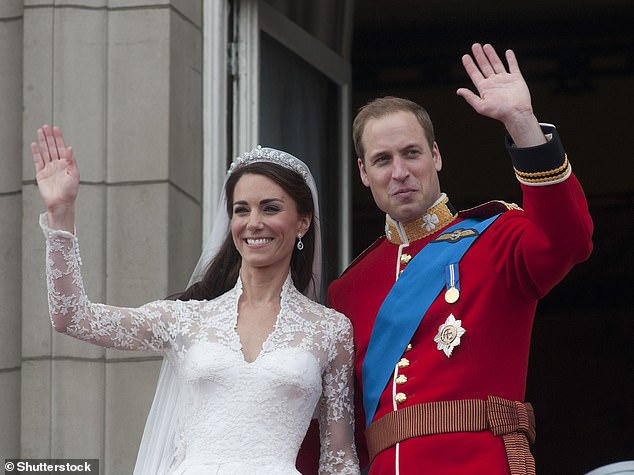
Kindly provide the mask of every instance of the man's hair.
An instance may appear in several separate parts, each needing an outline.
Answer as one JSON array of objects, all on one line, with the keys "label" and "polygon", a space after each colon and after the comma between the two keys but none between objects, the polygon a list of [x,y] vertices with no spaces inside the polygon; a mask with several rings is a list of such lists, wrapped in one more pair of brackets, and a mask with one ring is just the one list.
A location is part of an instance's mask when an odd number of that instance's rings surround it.
[{"label": "man's hair", "polygon": [[392,96],[385,96],[387,97],[376,98],[360,108],[353,122],[353,139],[356,156],[365,162],[365,152],[362,142],[362,136],[368,120],[373,119],[380,118],[387,115],[403,111],[412,113],[422,127],[431,148],[435,142],[433,124],[427,111],[420,105],[410,100]]}]

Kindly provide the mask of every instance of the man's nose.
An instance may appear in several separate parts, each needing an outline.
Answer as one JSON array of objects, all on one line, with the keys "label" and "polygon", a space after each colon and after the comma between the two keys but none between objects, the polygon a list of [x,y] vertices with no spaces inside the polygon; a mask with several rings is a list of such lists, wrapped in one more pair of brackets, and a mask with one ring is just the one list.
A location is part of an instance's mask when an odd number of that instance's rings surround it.
[{"label": "man's nose", "polygon": [[406,164],[404,159],[399,156],[394,156],[392,164],[392,178],[398,181],[402,181],[409,176],[409,171]]}]

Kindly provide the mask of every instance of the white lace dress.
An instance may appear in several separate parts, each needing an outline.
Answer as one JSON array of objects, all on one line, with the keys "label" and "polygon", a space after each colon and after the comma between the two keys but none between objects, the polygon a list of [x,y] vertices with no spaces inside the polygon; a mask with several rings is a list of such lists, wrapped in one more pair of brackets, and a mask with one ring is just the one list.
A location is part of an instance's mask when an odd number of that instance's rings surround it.
[{"label": "white lace dress", "polygon": [[39,221],[47,240],[46,267],[50,316],[54,325],[59,319],[68,322],[65,332],[69,335],[101,346],[127,350],[152,350],[162,353],[172,365],[180,388],[179,404],[176,410],[174,453],[170,455],[170,474],[297,474],[295,467],[296,455],[318,403],[321,440],[320,474],[359,474],[353,439],[352,375],[353,353],[351,324],[344,316],[312,301],[295,289],[289,275],[282,289],[281,308],[276,324],[256,359],[250,363],[244,359],[239,336],[236,331],[238,300],[243,289],[239,280],[233,289],[212,301],[156,301],[134,309],[91,303],[86,296],[80,271],[81,264],[77,238],[71,233],[48,229],[45,213]]}]

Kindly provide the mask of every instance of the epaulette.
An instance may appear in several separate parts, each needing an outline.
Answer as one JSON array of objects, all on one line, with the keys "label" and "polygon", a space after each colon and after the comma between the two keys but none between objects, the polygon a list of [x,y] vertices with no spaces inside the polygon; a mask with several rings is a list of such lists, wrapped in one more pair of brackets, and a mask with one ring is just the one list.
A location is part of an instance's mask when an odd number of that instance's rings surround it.
[{"label": "epaulette", "polygon": [[522,208],[518,205],[514,203],[510,203],[500,200],[493,200],[465,210],[458,211],[459,217],[466,218],[480,218],[485,219],[500,213],[503,213],[510,210],[521,210]]},{"label": "epaulette", "polygon": [[371,251],[375,248],[385,240],[387,236],[383,235],[378,238],[362,252],[353,260],[341,274],[339,277],[341,277],[353,267]]}]

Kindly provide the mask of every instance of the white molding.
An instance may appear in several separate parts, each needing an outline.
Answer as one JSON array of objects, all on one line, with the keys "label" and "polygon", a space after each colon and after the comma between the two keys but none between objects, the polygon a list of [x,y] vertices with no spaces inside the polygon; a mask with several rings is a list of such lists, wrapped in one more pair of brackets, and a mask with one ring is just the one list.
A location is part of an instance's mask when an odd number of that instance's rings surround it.
[{"label": "white molding", "polygon": [[352,260],[352,184],[353,174],[350,132],[351,126],[351,116],[350,112],[351,96],[351,85],[348,83],[339,87],[339,114],[340,122],[339,153],[338,194],[340,199],[339,214],[338,265],[339,273],[343,272]]},{"label": "white molding", "polygon": [[237,41],[237,49],[238,71],[234,77],[233,112],[233,141],[235,156],[250,150],[259,142],[259,88],[260,70],[259,66],[260,50],[259,2],[251,0],[239,0],[236,25],[237,31],[234,35],[234,41]]},{"label": "white molding", "polygon": [[[352,146],[351,134],[352,122],[351,110],[352,96],[351,73],[349,79],[340,89],[340,134],[339,191],[341,209],[339,219],[339,236],[338,269],[341,274],[353,260],[352,230],[352,180],[357,179],[354,172],[356,168]],[[342,40],[341,51],[344,59],[351,69],[350,63],[352,44],[354,20],[354,0],[345,0],[344,11]]]},{"label": "white molding", "polygon": [[218,208],[218,200],[223,183],[226,169],[227,143],[227,126],[226,122],[227,106],[227,49],[229,5],[227,0],[204,0],[203,7],[203,159],[202,208],[202,234],[203,247],[211,232],[211,227]]}]

